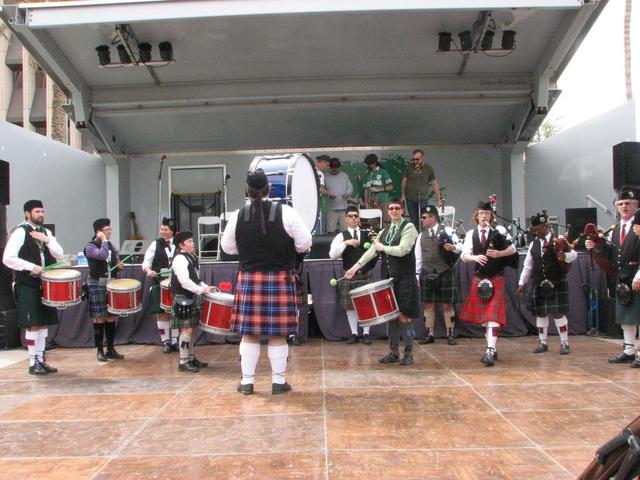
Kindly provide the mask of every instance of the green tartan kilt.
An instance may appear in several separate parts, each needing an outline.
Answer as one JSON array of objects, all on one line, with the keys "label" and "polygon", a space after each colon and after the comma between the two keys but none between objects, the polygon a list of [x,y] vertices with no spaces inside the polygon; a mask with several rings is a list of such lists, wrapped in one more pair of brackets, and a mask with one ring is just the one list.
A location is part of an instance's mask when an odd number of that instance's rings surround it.
[{"label": "green tartan kilt", "polygon": [[185,318],[178,318],[176,314],[176,299],[174,295],[173,313],[171,315],[171,328],[191,328],[195,327],[199,324],[201,317],[201,306],[200,297],[194,295],[193,302],[194,300],[193,307],[191,314]]},{"label": "green tartan kilt", "polygon": [[540,317],[552,314],[566,314],[569,310],[569,298],[568,283],[566,279],[559,280],[554,290],[554,294],[547,298],[540,294],[540,289],[532,283],[529,285],[526,305],[528,310],[533,314]]},{"label": "green tartan kilt", "polygon": [[150,314],[161,314],[166,313],[160,306],[161,295],[161,291],[160,284],[154,281],[151,288],[150,303]]},{"label": "green tartan kilt", "polygon": [[455,304],[460,303],[459,294],[455,273],[455,269],[452,268],[441,273],[435,283],[435,288],[432,288],[431,283],[427,281],[427,272],[423,269],[420,275],[420,289],[422,302],[429,304]]},{"label": "green tartan kilt", "polygon": [[42,298],[41,287],[32,287],[16,283],[17,293],[18,326],[21,328],[27,328],[37,326],[41,326],[54,325],[58,323],[58,316],[56,308],[46,306],[42,302]]},{"label": "green tartan kilt", "polygon": [[633,292],[632,302],[627,305],[621,305],[616,299],[615,308],[615,322],[620,325],[640,325],[640,294]]},{"label": "green tartan kilt", "polygon": [[352,280],[345,279],[340,281],[339,286],[339,301],[341,308],[346,311],[355,310],[349,292],[354,289],[361,287],[371,282],[371,271],[364,274],[358,271]]}]

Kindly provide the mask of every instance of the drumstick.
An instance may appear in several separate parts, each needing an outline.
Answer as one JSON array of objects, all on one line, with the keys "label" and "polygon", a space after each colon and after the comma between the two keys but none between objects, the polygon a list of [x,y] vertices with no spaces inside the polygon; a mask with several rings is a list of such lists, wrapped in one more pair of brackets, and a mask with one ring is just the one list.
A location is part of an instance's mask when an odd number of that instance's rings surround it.
[{"label": "drumstick", "polygon": [[333,278],[329,280],[331,281],[329,282],[331,286],[337,286],[338,282],[346,278],[344,276],[337,279]]},{"label": "drumstick", "polygon": [[158,272],[158,276],[166,276],[170,275],[172,270],[169,268],[165,269],[161,269],[159,273]]},{"label": "drumstick", "polygon": [[66,260],[68,259],[64,258],[50,265],[46,266],[41,270],[46,271],[47,271],[56,267],[66,262]]},{"label": "drumstick", "polygon": [[126,260],[127,260],[134,255],[132,254],[130,254],[123,259],[119,260],[113,267],[109,268],[108,272],[112,272],[113,270],[117,268],[121,265],[123,265]]}]

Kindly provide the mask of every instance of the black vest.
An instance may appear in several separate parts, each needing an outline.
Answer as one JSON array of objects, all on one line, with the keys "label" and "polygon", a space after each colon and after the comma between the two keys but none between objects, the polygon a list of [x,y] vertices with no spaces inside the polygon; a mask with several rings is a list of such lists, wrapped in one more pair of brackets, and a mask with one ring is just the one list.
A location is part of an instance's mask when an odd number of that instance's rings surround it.
[{"label": "black vest", "polygon": [[251,211],[251,205],[247,205],[239,210],[238,215],[235,236],[239,254],[239,270],[245,272],[271,272],[293,270],[296,266],[296,254],[294,240],[288,234],[284,228],[282,218],[282,205],[265,200],[261,205],[266,224],[267,236],[262,233],[259,214],[254,215]]},{"label": "black vest", "polygon": [[612,257],[617,275],[619,280],[624,281],[631,280],[637,272],[640,260],[640,238],[635,235],[632,228],[626,235],[624,245],[620,249],[620,228],[618,224],[612,234],[611,238],[613,246]]},{"label": "black vest", "polygon": [[[342,254],[342,260],[344,271],[350,269],[365,252],[364,243],[372,243],[370,237],[369,231],[361,229],[360,232],[359,246],[355,247],[348,245],[345,248]],[[361,274],[364,274],[370,271],[375,266],[377,259],[376,257],[376,261],[372,261],[368,263],[360,269]],[[345,240],[353,239],[348,229],[342,232],[343,238]]]},{"label": "black vest", "polygon": [[546,253],[542,254],[542,242],[539,238],[535,238],[532,243],[531,249],[531,253],[533,261],[532,280],[536,286],[544,279],[548,279],[554,284],[561,280],[565,277],[565,271],[559,263],[556,256],[554,240],[552,238],[548,245]]},{"label": "black vest", "polygon": [[[16,228],[22,228],[25,232],[25,240],[18,253],[18,257],[39,266],[42,266],[40,252],[44,254],[45,266],[55,263],[55,260],[45,244],[41,244],[29,235],[29,232],[36,231],[31,225],[23,224]],[[30,271],[15,271],[15,279],[16,283],[38,288],[42,282],[39,276],[32,276]],[[46,232],[43,229],[39,231]]]},{"label": "black vest", "polygon": [[[154,271],[158,273],[163,269],[169,268],[170,264],[169,258],[165,249],[166,243],[164,239],[160,238],[156,240],[156,248],[154,257],[152,261],[151,268]],[[157,277],[155,277],[156,283],[157,283],[161,280]]]},{"label": "black vest", "polygon": [[[487,250],[491,248],[495,250],[503,250],[511,244],[504,236],[494,229],[489,229],[486,242],[484,248],[481,243],[478,229],[476,228],[472,232],[473,250],[473,255],[485,255]],[[487,257],[488,261],[486,265],[475,264],[475,270],[476,274],[482,277],[491,277],[495,275],[502,275],[506,264],[502,258],[493,258]]]},{"label": "black vest", "polygon": [[[188,260],[188,272],[190,280],[199,285],[201,281],[199,277],[199,264],[198,260],[194,255],[184,252],[176,253],[174,258],[178,256],[178,255],[183,256]],[[172,274],[170,284],[171,290],[176,294],[183,295],[188,298],[193,298],[194,294],[190,291],[182,287],[176,276]]]},{"label": "black vest", "polygon": [[[115,251],[111,242],[109,242],[108,245],[111,252],[111,260],[110,264],[105,260],[99,260],[92,258],[87,255],[87,245],[84,250],[84,254],[87,260],[89,268],[89,276],[93,279],[97,280],[98,279],[107,277],[109,268],[113,268],[118,262],[117,256],[117,252]],[[100,249],[103,242],[94,237],[89,243],[94,245]]]},{"label": "black vest", "polygon": [[[392,278],[396,279],[406,274],[415,275],[415,257],[414,253],[415,245],[415,241],[411,251],[406,255],[401,257],[389,255],[381,251],[381,257],[382,261],[381,272],[382,278]],[[394,237],[388,243],[386,238],[390,227],[385,228],[378,236],[378,240],[386,246],[396,246],[400,244],[401,235],[403,230],[413,225],[405,220],[402,220],[395,232]]]}]

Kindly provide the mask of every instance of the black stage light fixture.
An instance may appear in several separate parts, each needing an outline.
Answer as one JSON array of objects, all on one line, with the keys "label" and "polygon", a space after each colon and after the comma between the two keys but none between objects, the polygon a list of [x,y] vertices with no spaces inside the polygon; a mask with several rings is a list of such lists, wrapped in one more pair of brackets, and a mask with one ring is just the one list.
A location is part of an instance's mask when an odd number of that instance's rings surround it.
[{"label": "black stage light fixture", "polygon": [[460,46],[461,50],[466,51],[471,50],[472,47],[472,43],[471,32],[467,30],[467,31],[460,32],[458,35],[460,40]]},{"label": "black stage light fixture", "polygon": [[452,34],[449,32],[440,32],[438,35],[439,39],[438,48],[439,51],[449,51],[452,39]]},{"label": "black stage light fixture", "polygon": [[120,43],[117,47],[118,55],[119,55],[120,63],[124,64],[128,64],[131,63],[131,59],[129,55],[125,46],[121,44]]},{"label": "black stage light fixture", "polygon": [[105,45],[99,45],[96,49],[98,56],[99,63],[103,66],[106,65],[110,64],[111,60],[110,54],[110,50],[109,46]]},{"label": "black stage light fixture", "polygon": [[172,45],[169,41],[164,41],[158,44],[161,58],[164,61],[171,61],[173,58],[173,52]]},{"label": "black stage light fixture", "polygon": [[503,32],[501,45],[502,49],[509,50],[513,50],[515,46],[515,36],[516,32],[512,30],[505,30]]},{"label": "black stage light fixture", "polygon": [[151,61],[151,53],[152,45],[147,42],[143,42],[138,45],[140,62],[145,63]]},{"label": "black stage light fixture", "polygon": [[492,48],[493,40],[495,33],[493,30],[487,30],[484,35],[483,39],[481,43],[481,49],[484,50],[489,50]]}]

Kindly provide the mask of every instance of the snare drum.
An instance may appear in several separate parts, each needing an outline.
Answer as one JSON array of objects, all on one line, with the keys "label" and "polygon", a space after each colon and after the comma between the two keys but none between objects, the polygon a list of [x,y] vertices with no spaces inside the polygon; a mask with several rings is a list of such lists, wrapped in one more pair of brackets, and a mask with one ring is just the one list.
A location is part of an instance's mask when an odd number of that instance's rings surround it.
[{"label": "snare drum", "polygon": [[52,269],[54,270],[45,271],[41,274],[42,288],[42,303],[47,306],[54,307],[58,309],[66,309],[67,307],[79,304],[81,300],[81,273],[72,269]]},{"label": "snare drum", "polygon": [[159,284],[160,289],[160,306],[165,312],[169,313],[173,313],[173,292],[170,288],[170,278],[161,280]]},{"label": "snare drum", "polygon": [[115,315],[124,316],[138,312],[142,309],[141,298],[141,282],[134,279],[114,279],[106,285],[107,295],[107,311]]},{"label": "snare drum", "polygon": [[265,156],[255,157],[248,170],[252,172],[258,169],[262,169],[268,177],[271,187],[269,198],[290,206],[299,213],[303,221],[310,231],[313,231],[319,216],[319,182],[313,162],[307,155],[298,153],[274,156]]},{"label": "snare drum", "polygon": [[200,328],[209,333],[221,335],[230,335],[230,321],[233,303],[234,299],[234,295],[220,292],[208,293],[204,295]]},{"label": "snare drum", "polygon": [[384,323],[397,318],[400,314],[392,286],[392,279],[386,279],[354,289],[349,292],[355,310],[358,317],[358,324],[361,326],[370,326]]}]

